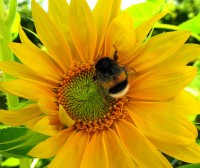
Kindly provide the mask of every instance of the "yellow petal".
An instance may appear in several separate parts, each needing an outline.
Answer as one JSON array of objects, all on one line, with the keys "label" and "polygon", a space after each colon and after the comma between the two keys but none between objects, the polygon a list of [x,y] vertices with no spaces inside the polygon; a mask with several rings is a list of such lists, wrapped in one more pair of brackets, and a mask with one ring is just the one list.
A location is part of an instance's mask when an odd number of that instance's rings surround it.
[{"label": "yellow petal", "polygon": [[107,157],[108,164],[110,168],[120,167],[121,168],[137,168],[137,165],[136,165],[120,142],[116,132],[115,133],[112,129],[108,129],[104,131],[103,130],[102,137],[103,141],[103,145],[105,152],[105,154]]},{"label": "yellow petal", "polygon": [[59,132],[53,136],[42,142],[37,145],[30,151],[29,151],[28,155],[39,158],[49,158],[55,156],[56,154],[62,147],[69,137],[73,134],[74,130],[73,127],[71,127],[69,128],[64,130],[60,132]]},{"label": "yellow petal", "polygon": [[145,39],[148,34],[152,28],[154,24],[168,13],[170,12],[167,11],[165,11],[157,14],[153,17],[139,25],[136,29],[137,40],[139,44],[140,43],[141,44]]},{"label": "yellow petal", "polygon": [[173,31],[175,32],[170,32],[161,34],[154,36],[149,40],[147,41],[142,49],[139,54],[127,64],[128,66],[133,67],[137,72],[146,70],[151,67],[165,60],[176,53],[190,36],[190,33],[186,31]]},{"label": "yellow petal", "polygon": [[186,86],[193,80],[195,76],[197,71],[195,67],[190,67],[182,66],[180,67],[170,67],[157,69],[149,72],[140,76],[134,80],[130,81],[130,89],[128,93],[127,92],[127,96],[129,96],[132,98],[142,99],[155,100],[165,100],[174,96]]},{"label": "yellow petal", "polygon": [[176,109],[178,111],[181,113],[185,113],[183,114],[188,115],[200,114],[200,105],[199,100],[190,93],[186,91],[182,90],[184,91],[179,92],[173,99],[169,100],[169,103],[173,104],[173,105]]},{"label": "yellow petal", "polygon": [[34,49],[37,48],[28,38],[23,30],[21,26],[19,28],[19,34],[21,42],[26,45]]},{"label": "yellow petal", "polygon": [[30,105],[20,110],[0,110],[0,122],[1,122],[8,125],[13,126],[15,126],[24,125],[22,124],[37,117],[41,114],[41,112],[38,107],[34,104],[32,105]]},{"label": "yellow petal", "polygon": [[37,32],[40,38],[40,39],[52,57],[58,64],[64,70],[69,69],[73,62],[72,61],[72,57],[70,49],[67,42],[62,35],[57,27],[52,21],[42,8],[33,0],[32,3],[32,11],[33,17]]},{"label": "yellow petal", "polygon": [[68,35],[69,26],[68,22],[69,18],[69,13],[68,15],[69,10],[69,6],[66,0],[60,0],[58,1],[52,0],[47,1],[49,2],[48,7],[48,13],[52,20],[62,33],[63,37],[64,36]]},{"label": "yellow petal", "polygon": [[158,102],[138,102],[134,101],[136,102],[131,102],[127,105],[129,113],[138,129],[145,135],[152,138],[163,141],[164,142],[175,144],[189,144],[194,142],[196,138],[197,134],[197,131],[194,125],[188,120],[184,114],[178,111],[171,105],[166,103]]},{"label": "yellow petal", "polygon": [[192,143],[189,145],[182,145],[170,144],[159,141],[158,141],[151,139],[152,143],[162,152],[166,153],[166,154],[175,158],[179,160],[181,160],[185,162],[192,163],[200,163],[200,145],[196,143]]},{"label": "yellow petal", "polygon": [[92,15],[91,11],[86,1],[82,0],[72,0],[70,4],[69,13],[69,17],[70,29],[71,35],[77,50],[80,56],[84,58],[86,62],[92,62],[93,59],[96,46],[97,36],[97,30],[95,24],[94,19]]},{"label": "yellow petal", "polygon": [[95,22],[97,27],[97,45],[96,51],[94,56],[94,60],[96,60],[101,53],[100,52],[102,49],[104,43],[105,37],[109,22],[112,9],[113,5],[113,0],[106,1],[104,0],[99,0],[98,2],[97,0],[97,5],[95,7],[93,11],[94,19]]},{"label": "yellow petal", "polygon": [[68,127],[72,126],[74,123],[74,122],[69,116],[61,104],[59,107],[59,114],[60,122]]},{"label": "yellow petal", "polygon": [[[9,46],[11,49],[16,55],[20,60],[21,62],[32,69],[44,78],[46,78],[52,80],[56,82],[60,81],[62,78],[63,73],[59,70],[54,61],[44,52],[38,48],[33,49],[23,44],[17,43],[11,43]],[[27,55],[28,52],[28,57]]]},{"label": "yellow petal", "polygon": [[53,99],[55,95],[53,92],[52,92],[47,88],[39,84],[34,83],[34,82],[23,80],[18,79],[13,81],[5,82],[1,83],[0,88],[2,90],[18,96],[21,97],[32,100],[37,100],[41,98],[49,98]]},{"label": "yellow petal", "polygon": [[62,34],[63,37],[67,40],[69,47],[71,51],[72,57],[73,55],[72,59],[78,62],[82,62],[84,59],[85,58],[81,58],[76,49],[71,36],[69,28],[69,6],[66,0],[54,1],[56,0],[49,0],[48,13],[53,22],[57,25]]},{"label": "yellow petal", "polygon": [[114,53],[115,49],[115,46],[119,56],[119,61],[125,59],[123,58],[132,56],[132,52],[136,50],[135,49],[133,46],[135,45],[136,39],[133,22],[132,17],[128,15],[125,13],[122,14],[118,16],[111,22],[107,31],[105,42],[105,50],[104,55],[108,55],[112,57]]},{"label": "yellow petal", "polygon": [[33,131],[38,132],[45,135],[52,136],[59,132],[60,131],[62,126],[61,123],[60,123],[58,118],[53,116],[40,116],[36,118],[25,123],[23,124],[27,127]]},{"label": "yellow petal", "polygon": [[5,72],[9,74],[18,78],[19,78],[32,81],[35,82],[37,82],[48,87],[57,87],[57,85],[59,84],[55,83],[55,80],[51,81],[46,80],[38,74],[28,67],[24,65],[17,62],[5,61],[1,61],[0,64],[0,69]]},{"label": "yellow petal", "polygon": [[167,60],[162,63],[165,63],[159,66],[161,66],[169,64],[170,65],[176,64],[177,65],[185,65],[192,61],[196,60],[200,54],[200,46],[197,44],[192,44],[186,43],[188,44],[185,44],[172,56]]},{"label": "yellow petal", "polygon": [[102,133],[100,132],[95,132],[85,150],[85,151],[80,167],[83,168],[94,168],[98,165],[99,168],[109,168],[108,161],[103,146],[102,137]]},{"label": "yellow petal", "polygon": [[84,152],[89,140],[89,134],[83,131],[80,131],[75,134],[72,134],[62,148],[60,149],[55,157],[48,167],[49,168],[68,168],[66,167],[73,168],[79,168]]},{"label": "yellow petal", "polygon": [[137,167],[156,168],[172,168],[171,164],[170,164],[164,156],[151,144],[149,140],[147,140],[145,136],[138,131],[135,127],[126,121],[124,120],[120,120],[120,121],[116,123],[116,128],[119,135],[120,140],[122,144],[126,147],[127,151],[131,157],[132,160],[136,162],[137,166]]},{"label": "yellow petal", "polygon": [[54,116],[58,115],[58,106],[55,104],[55,100],[53,99],[39,99],[38,104],[38,106],[43,113],[47,115]]},{"label": "yellow petal", "polygon": [[177,52],[172,55],[171,55],[167,58],[166,56],[166,60],[164,60],[155,65],[152,65],[150,69],[147,71],[155,69],[162,67],[171,66],[182,66],[186,65],[190,62],[197,60],[199,55],[200,55],[200,46],[197,44],[192,44],[186,43],[188,44],[184,44]]},{"label": "yellow petal", "polygon": [[113,0],[112,10],[110,16],[110,21],[108,22],[111,22],[116,16],[120,14],[121,10],[120,12],[121,2],[121,0]]}]

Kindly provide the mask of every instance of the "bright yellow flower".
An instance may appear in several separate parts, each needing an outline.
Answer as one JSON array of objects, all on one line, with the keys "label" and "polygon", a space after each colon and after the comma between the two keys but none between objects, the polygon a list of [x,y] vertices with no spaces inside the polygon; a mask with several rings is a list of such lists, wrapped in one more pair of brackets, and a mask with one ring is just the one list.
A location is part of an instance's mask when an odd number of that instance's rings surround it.
[{"label": "bright yellow flower", "polygon": [[[44,12],[36,2],[32,1],[33,17],[38,35],[47,52],[42,51],[29,41],[22,29],[20,29],[20,36],[22,44],[13,43],[9,46],[22,63],[4,61],[0,63],[0,68],[5,72],[17,77],[18,79],[2,83],[1,90],[33,101],[34,103],[18,111],[11,111],[1,110],[0,121],[11,126],[24,125],[34,131],[51,136],[36,146],[28,153],[32,156],[42,158],[49,158],[55,156],[48,168],[117,168],[146,168],[157,168],[172,167],[161,152],[186,162],[200,163],[200,146],[196,144],[197,131],[194,125],[187,119],[188,115],[200,113],[199,106],[195,99],[182,90],[194,79],[197,69],[193,67],[186,66],[186,64],[200,54],[200,47],[195,44],[184,44],[191,33],[184,31],[167,32],[154,36],[146,41],[144,41],[155,22],[168,13],[164,12],[156,15],[136,28],[134,28],[134,22],[128,14],[124,13],[119,14],[120,0],[99,0],[95,8],[92,12],[84,0],[74,0],[68,5],[65,0],[49,0],[49,13]],[[108,56],[112,58],[116,47],[119,57],[118,63],[129,69],[134,69],[135,74],[128,77],[130,88],[127,94],[123,97],[116,99],[105,97],[98,92],[98,85],[93,78],[95,71],[93,66],[100,57]]]}]

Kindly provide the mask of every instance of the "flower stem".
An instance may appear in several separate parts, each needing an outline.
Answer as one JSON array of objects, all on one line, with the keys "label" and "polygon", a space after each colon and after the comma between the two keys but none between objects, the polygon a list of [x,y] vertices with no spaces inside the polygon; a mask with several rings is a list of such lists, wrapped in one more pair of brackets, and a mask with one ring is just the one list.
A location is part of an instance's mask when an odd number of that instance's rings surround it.
[{"label": "flower stem", "polygon": [[[8,12],[5,11],[4,6],[3,0],[0,0],[0,60],[7,61],[14,61],[14,57],[12,51],[9,49],[8,44],[13,41],[12,40],[11,28],[15,18],[17,5],[17,0],[10,0],[10,4]],[[6,93],[6,96],[8,109],[11,109],[18,105],[19,101],[19,98],[17,97]],[[15,78],[10,75],[3,73],[3,81],[9,81],[13,79]]]}]

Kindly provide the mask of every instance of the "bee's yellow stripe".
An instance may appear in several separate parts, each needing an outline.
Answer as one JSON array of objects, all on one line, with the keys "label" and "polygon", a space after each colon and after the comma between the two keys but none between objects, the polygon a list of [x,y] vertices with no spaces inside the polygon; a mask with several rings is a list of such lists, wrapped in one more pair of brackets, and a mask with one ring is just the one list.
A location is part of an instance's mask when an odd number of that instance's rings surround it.
[{"label": "bee's yellow stripe", "polygon": [[118,76],[114,76],[111,81],[101,83],[103,84],[101,85],[105,88],[109,88],[108,89],[113,87],[114,86],[118,83],[122,82],[123,81],[127,78],[127,76],[125,72],[126,71],[122,71]]}]

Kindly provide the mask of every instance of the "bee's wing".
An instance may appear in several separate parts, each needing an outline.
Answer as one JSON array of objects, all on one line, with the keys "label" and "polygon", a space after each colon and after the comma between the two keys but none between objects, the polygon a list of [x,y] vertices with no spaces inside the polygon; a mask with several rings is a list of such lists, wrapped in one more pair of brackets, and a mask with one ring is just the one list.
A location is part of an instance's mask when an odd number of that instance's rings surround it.
[{"label": "bee's wing", "polygon": [[137,72],[132,68],[126,67],[124,67],[124,70],[129,79],[132,79],[136,77],[137,76]]},{"label": "bee's wing", "polygon": [[105,82],[102,82],[106,80],[105,79],[103,75],[100,75],[102,74],[97,72],[96,75],[97,89],[99,93],[100,94],[105,97],[107,94],[108,96],[108,89],[104,87],[103,86]]},{"label": "bee's wing", "polygon": [[98,93],[104,97],[106,97],[108,94],[108,90],[110,89],[103,87],[103,83],[99,80],[97,80],[97,87]]}]

